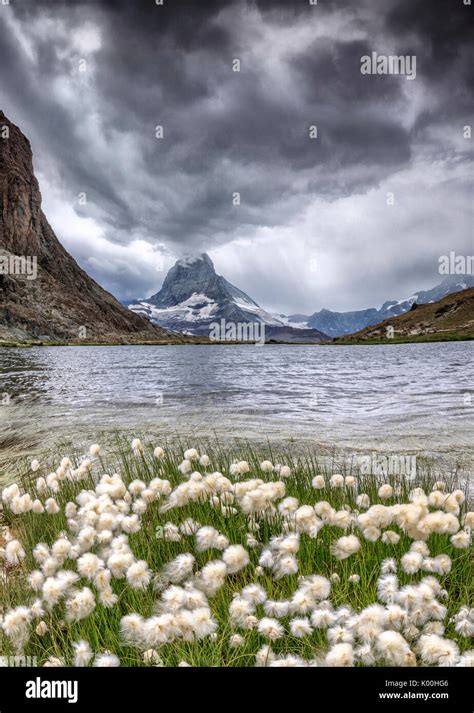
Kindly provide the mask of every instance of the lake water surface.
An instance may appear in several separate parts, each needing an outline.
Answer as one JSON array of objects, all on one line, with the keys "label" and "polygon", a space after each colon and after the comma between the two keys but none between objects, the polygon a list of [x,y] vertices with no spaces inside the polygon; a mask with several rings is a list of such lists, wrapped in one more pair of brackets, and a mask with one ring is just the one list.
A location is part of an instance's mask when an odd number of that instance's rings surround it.
[{"label": "lake water surface", "polygon": [[471,456],[474,430],[473,342],[374,346],[256,346],[210,345],[28,348],[0,350],[0,445],[29,452],[52,444],[56,439],[95,440],[96,432],[111,429],[137,429],[170,434],[234,437],[262,440],[300,439],[313,445],[365,450],[373,448],[388,450]]}]

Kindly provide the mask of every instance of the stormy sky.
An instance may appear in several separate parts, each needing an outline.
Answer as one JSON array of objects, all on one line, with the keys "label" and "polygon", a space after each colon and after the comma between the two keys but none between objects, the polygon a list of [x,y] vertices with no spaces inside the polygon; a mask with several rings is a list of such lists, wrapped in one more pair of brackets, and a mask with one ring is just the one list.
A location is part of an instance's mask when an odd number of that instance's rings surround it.
[{"label": "stormy sky", "polygon": [[[438,258],[447,253],[472,254],[472,139],[466,138],[465,127],[473,124],[473,55],[471,33],[474,8],[459,0],[319,0],[315,6],[308,0],[167,0],[161,6],[153,0],[11,0],[7,6],[0,3],[0,108],[30,138],[46,215],[62,243],[99,283],[123,300],[156,292],[176,257],[206,250],[220,272],[269,310],[310,313],[323,307],[342,310],[379,306],[386,299],[399,299],[439,283]],[[372,54],[416,57],[416,77],[361,73],[361,57]],[[310,138],[310,127],[316,126],[317,138]]]}]

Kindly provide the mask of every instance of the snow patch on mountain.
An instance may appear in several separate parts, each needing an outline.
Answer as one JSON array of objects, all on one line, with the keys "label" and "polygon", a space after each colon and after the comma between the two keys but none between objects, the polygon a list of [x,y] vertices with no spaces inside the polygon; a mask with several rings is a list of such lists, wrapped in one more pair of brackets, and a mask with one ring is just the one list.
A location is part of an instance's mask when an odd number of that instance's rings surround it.
[{"label": "snow patch on mountain", "polygon": [[176,320],[192,322],[198,322],[209,319],[218,309],[218,304],[202,293],[193,293],[188,299],[172,307],[159,308],[154,305],[144,301],[129,305],[130,309],[138,313],[144,314],[150,319],[158,323],[161,321],[169,323]]}]

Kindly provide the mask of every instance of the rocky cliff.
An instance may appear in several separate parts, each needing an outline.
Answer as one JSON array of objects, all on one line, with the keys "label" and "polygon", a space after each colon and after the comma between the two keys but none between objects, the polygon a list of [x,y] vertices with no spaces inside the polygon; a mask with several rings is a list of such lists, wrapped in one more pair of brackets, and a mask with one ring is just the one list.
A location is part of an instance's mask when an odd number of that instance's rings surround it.
[{"label": "rocky cliff", "polygon": [[28,140],[18,128],[0,111],[0,340],[14,340],[109,341],[128,342],[169,340],[167,333],[153,325],[143,317],[128,310],[84,272],[58,241],[41,208],[41,194],[33,169],[31,145]]}]

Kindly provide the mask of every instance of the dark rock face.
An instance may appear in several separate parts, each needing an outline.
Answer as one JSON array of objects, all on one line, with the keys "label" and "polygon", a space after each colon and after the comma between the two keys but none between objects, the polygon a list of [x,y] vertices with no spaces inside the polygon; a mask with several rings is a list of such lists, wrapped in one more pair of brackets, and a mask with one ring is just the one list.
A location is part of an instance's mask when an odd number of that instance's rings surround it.
[{"label": "dark rock face", "polygon": [[[30,143],[18,128],[0,110],[0,201],[1,209],[0,234],[0,340],[15,340],[39,339],[48,340],[127,341],[159,340],[166,335],[142,317],[128,310],[87,275],[61,245],[41,209],[41,196],[37,180],[34,175]],[[33,269],[29,275],[14,268],[14,256],[36,262],[36,277],[32,279]],[[9,137],[2,137],[5,131],[7,126]]]}]

